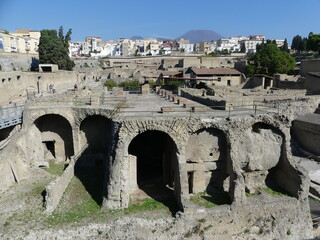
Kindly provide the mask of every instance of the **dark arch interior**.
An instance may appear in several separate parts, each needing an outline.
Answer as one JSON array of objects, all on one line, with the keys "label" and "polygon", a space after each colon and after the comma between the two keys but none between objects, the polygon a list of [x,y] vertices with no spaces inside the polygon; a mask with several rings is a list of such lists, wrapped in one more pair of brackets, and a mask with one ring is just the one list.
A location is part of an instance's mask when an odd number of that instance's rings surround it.
[{"label": "dark arch interior", "polygon": [[[58,134],[64,142],[64,147],[66,158],[69,158],[74,155],[73,140],[72,133],[72,129],[70,123],[63,117],[59,115],[55,114],[49,114],[39,117],[34,123],[36,127],[41,131],[39,132],[52,132]],[[52,141],[51,142],[53,143],[49,143],[45,142],[45,143],[47,147],[49,146],[48,150],[52,152],[54,147],[51,145],[55,143],[56,142]]]},{"label": "dark arch interior", "polygon": [[177,153],[177,149],[176,145],[169,135],[160,131],[150,130],[136,136],[131,142],[128,149],[128,153],[137,157],[137,181],[139,188],[145,192],[146,194],[155,199],[162,202],[169,207],[171,211],[175,211],[177,208],[176,201],[174,203],[170,200],[174,199],[174,191],[176,187],[175,181],[177,181],[178,172]]},{"label": "dark arch interior", "polygon": [[0,142],[4,140],[9,137],[10,133],[11,133],[15,126],[11,126],[11,127],[4,128],[0,130]]},{"label": "dark arch interior", "polygon": [[80,131],[84,133],[85,140],[81,140],[81,145],[89,144],[85,150],[77,161],[75,167],[75,174],[80,180],[88,192],[95,201],[100,205],[102,204],[103,192],[103,185],[104,179],[108,179],[109,172],[108,163],[109,149],[111,142],[111,120],[99,115],[93,115],[95,116],[90,116],[83,120],[80,126]]}]

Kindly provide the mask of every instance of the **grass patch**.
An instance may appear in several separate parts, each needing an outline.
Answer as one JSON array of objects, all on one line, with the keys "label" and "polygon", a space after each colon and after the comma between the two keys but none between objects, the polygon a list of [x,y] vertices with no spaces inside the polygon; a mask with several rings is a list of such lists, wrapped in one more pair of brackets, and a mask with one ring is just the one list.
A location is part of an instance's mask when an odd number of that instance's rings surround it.
[{"label": "grass patch", "polygon": [[281,192],[279,191],[274,190],[270,188],[263,188],[262,190],[267,193],[274,196],[289,196],[288,194],[282,191]]},{"label": "grass patch", "polygon": [[74,207],[74,208],[64,212],[57,211],[53,212],[49,217],[48,215],[47,221],[48,225],[53,226],[55,226],[66,223],[70,223],[77,222],[85,218],[96,217],[98,217],[104,213],[105,215],[104,211],[102,211],[100,207],[92,198],[88,198],[81,202],[82,203]]},{"label": "grass patch", "polygon": [[190,201],[200,206],[202,206],[206,208],[210,208],[221,205],[226,204],[230,204],[230,199],[227,193],[226,192],[216,193],[214,195],[210,195],[206,192],[204,192],[196,194],[190,198]]},{"label": "grass patch", "polygon": [[63,172],[65,168],[65,163],[56,163],[56,162],[51,160],[50,162],[49,160],[49,168],[45,168],[46,171],[51,174],[54,175],[60,176]]},{"label": "grass patch", "polygon": [[246,193],[246,197],[249,197],[257,195],[259,194],[255,193],[250,193],[246,192],[245,195]]},{"label": "grass patch", "polygon": [[168,209],[168,207],[162,203],[154,199],[148,198],[136,202],[135,204],[130,204],[128,208],[124,210],[124,213],[127,214],[131,214],[136,213],[142,211],[149,211],[161,209]]}]

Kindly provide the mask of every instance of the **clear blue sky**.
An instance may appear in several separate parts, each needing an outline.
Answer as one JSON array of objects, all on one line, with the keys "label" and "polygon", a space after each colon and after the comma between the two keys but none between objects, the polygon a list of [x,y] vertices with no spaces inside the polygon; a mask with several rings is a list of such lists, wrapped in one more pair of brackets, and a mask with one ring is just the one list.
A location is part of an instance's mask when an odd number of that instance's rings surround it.
[{"label": "clear blue sky", "polygon": [[73,29],[72,40],[77,41],[84,41],[84,36],[101,36],[104,40],[137,35],[144,37],[157,37],[176,38],[190,30],[205,29],[212,30],[226,37],[242,35],[246,36],[252,34],[265,34],[267,38],[288,39],[290,44],[293,36],[298,35],[307,36],[309,32],[320,33],[320,0],[241,0],[197,0],[163,0],[159,1],[145,0],[124,0],[120,1],[104,0],[0,0],[0,29],[5,29],[15,33],[15,28],[25,28],[34,30],[51,29],[58,29],[62,24],[66,32],[69,28]]}]

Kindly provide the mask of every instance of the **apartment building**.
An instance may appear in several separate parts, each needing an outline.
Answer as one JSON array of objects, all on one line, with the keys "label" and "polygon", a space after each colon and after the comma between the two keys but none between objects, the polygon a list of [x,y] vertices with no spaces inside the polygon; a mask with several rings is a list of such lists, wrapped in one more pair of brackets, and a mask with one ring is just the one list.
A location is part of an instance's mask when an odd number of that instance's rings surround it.
[{"label": "apartment building", "polygon": [[34,31],[26,30],[25,29],[26,33],[22,34],[23,33],[8,33],[4,31],[0,31],[0,52],[15,53],[33,54],[37,54],[40,36],[40,32],[38,31]]}]

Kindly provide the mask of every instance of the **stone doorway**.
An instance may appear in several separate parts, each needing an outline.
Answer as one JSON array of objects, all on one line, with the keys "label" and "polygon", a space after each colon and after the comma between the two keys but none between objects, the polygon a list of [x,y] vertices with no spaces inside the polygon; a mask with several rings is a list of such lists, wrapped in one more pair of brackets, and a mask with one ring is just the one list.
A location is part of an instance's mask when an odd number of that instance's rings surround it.
[{"label": "stone doorway", "polygon": [[128,149],[129,154],[131,199],[153,198],[167,205],[167,199],[174,199],[177,188],[180,184],[177,184],[178,174],[177,148],[176,145],[170,136],[166,133],[159,131],[149,130],[136,136],[131,142]]},{"label": "stone doorway", "polygon": [[48,114],[42,116],[35,120],[34,124],[38,129],[41,133],[41,141],[44,145],[44,156],[47,156],[49,153],[48,157],[53,156],[58,161],[64,161],[70,159],[74,154],[73,139],[72,132],[72,128],[68,120],[61,116],[56,114]]},{"label": "stone doorway", "polygon": [[46,155],[48,156],[48,155],[51,157],[46,157],[46,159],[50,158],[54,158],[54,159],[56,158],[55,149],[55,142],[54,140],[52,141],[45,141],[43,142],[48,152]]}]

